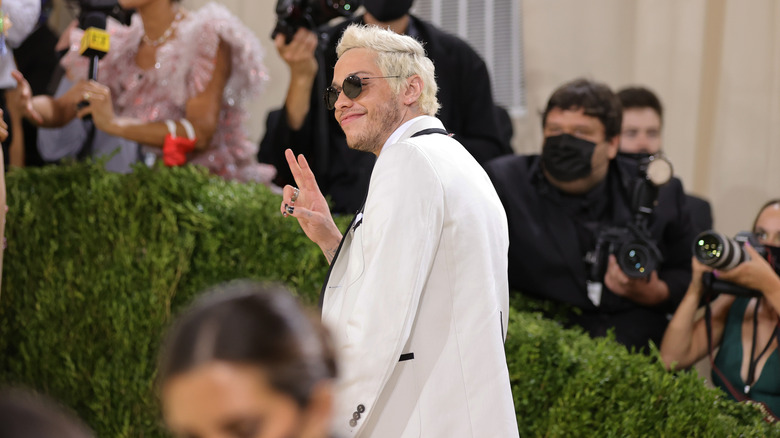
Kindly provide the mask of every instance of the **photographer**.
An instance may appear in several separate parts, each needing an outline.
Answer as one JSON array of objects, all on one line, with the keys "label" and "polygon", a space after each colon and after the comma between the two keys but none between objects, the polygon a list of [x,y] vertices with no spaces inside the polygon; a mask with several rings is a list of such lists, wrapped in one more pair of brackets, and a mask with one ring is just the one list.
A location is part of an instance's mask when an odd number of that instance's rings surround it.
[{"label": "photographer", "polygon": [[[283,34],[277,34],[274,41],[280,56],[290,67],[290,82],[283,108],[269,113],[266,133],[260,145],[258,161],[274,165],[279,172],[275,181],[278,185],[295,184],[287,167],[284,152],[289,147],[297,154],[304,154],[310,161],[322,190],[333,202],[332,211],[336,213],[353,213],[363,204],[375,159],[372,154],[350,149],[338,122],[322,103],[322,90],[331,85],[336,57],[336,46],[347,26],[353,23],[374,25],[413,37],[424,44],[427,56],[435,63],[439,88],[437,96],[442,106],[437,115],[449,132],[481,163],[498,156],[510,153],[511,123],[499,123],[502,109],[495,105],[492,97],[490,77],[485,62],[466,42],[410,14],[413,0],[363,0],[365,14],[353,17],[334,26],[319,27],[316,32],[301,26],[288,42]],[[311,3],[304,0],[294,3]]]},{"label": "photographer", "polygon": [[687,292],[664,334],[661,350],[662,359],[668,369],[679,369],[689,367],[712,352],[706,343],[710,335],[713,349],[720,347],[713,361],[712,382],[736,400],[752,400],[764,403],[774,413],[780,413],[780,364],[777,352],[778,313],[780,313],[780,278],[777,273],[780,254],[780,198],[767,203],[759,210],[752,231],[760,244],[767,250],[766,258],[748,243],[743,248],[751,258],[731,269],[714,271],[716,279],[759,292],[756,297],[722,294],[710,302],[711,326],[707,329],[707,318],[695,318],[703,296],[707,302],[707,291],[702,279],[703,274],[712,270],[694,258],[692,262],[693,276]]},{"label": "photographer", "polygon": [[[646,154],[656,154],[663,150],[662,134],[663,126],[663,107],[661,101],[654,92],[644,87],[635,86],[623,88],[617,94],[623,108],[623,116],[621,138],[619,152],[628,156],[640,157]],[[710,203],[705,199],[686,193],[686,199],[696,233],[714,228]]]},{"label": "photographer", "polygon": [[656,269],[646,269],[638,279],[635,271],[626,273],[618,264],[626,258],[608,254],[596,265],[587,261],[603,240],[603,231],[619,229],[628,231],[636,222],[634,191],[640,172],[636,161],[617,156],[621,125],[621,104],[614,94],[606,85],[579,78],[561,86],[551,96],[542,117],[544,143],[541,155],[503,157],[489,162],[485,167],[495,186],[507,213],[510,233],[509,264],[510,290],[575,308],[569,321],[584,328],[592,336],[603,336],[614,327],[617,341],[629,347],[645,348],[649,340],[659,343],[667,323],[667,314],[673,312],[683,295],[690,278],[690,243],[694,236],[680,181],[673,178],[657,190],[657,205],[646,215],[646,247],[655,247],[659,254]]}]

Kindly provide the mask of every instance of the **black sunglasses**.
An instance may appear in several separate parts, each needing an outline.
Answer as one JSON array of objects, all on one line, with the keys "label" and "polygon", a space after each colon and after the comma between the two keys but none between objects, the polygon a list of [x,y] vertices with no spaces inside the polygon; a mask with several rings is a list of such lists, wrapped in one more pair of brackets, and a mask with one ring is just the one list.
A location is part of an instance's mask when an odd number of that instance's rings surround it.
[{"label": "black sunglasses", "polygon": [[362,78],[355,75],[350,75],[343,80],[341,91],[332,86],[327,87],[324,94],[324,100],[328,110],[333,110],[340,94],[342,90],[347,97],[351,99],[357,98],[362,93],[362,81],[367,79],[390,78],[399,78],[400,76],[365,77]]}]

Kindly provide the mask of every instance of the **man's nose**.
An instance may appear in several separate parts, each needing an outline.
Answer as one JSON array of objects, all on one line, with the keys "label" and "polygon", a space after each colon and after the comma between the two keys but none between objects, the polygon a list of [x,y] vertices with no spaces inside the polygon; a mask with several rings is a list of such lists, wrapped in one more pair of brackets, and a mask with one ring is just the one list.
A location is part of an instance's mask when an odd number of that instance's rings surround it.
[{"label": "man's nose", "polygon": [[348,97],[343,91],[339,93],[337,100],[335,104],[335,108],[339,109],[340,108],[345,108],[351,106],[353,102],[353,100]]}]

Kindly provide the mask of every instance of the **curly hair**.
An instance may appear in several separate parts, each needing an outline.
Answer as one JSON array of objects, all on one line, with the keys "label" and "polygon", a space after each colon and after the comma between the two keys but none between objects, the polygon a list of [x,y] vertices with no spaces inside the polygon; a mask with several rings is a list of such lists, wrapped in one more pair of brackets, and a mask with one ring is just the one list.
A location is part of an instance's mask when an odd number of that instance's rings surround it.
[{"label": "curly hair", "polygon": [[583,78],[579,78],[564,84],[556,89],[548,101],[546,108],[542,116],[542,128],[546,126],[547,116],[552,109],[557,108],[563,110],[576,110],[583,109],[585,115],[598,118],[604,127],[606,140],[611,140],[621,132],[622,116],[622,107],[620,101],[607,85]]}]

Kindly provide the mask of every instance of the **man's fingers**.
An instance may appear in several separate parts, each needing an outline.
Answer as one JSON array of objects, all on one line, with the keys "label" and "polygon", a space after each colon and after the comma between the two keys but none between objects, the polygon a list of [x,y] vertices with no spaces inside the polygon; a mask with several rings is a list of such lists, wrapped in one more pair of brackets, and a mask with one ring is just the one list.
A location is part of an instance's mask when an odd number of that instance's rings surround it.
[{"label": "man's fingers", "polygon": [[293,177],[295,181],[297,186],[302,188],[306,186],[303,184],[303,180],[301,168],[298,162],[295,157],[295,155],[291,149],[285,149],[285,157],[287,161],[291,171]]},{"label": "man's fingers", "polygon": [[615,282],[622,286],[626,285],[629,281],[629,277],[625,274],[619,266],[616,259],[615,255],[609,255],[608,268],[607,272],[612,278]]},{"label": "man's fingers", "polygon": [[296,157],[290,148],[285,151],[285,156],[296,184],[301,190],[307,190],[319,192],[319,188],[317,184],[316,179],[305,157],[301,154]]},{"label": "man's fingers", "polygon": [[282,202],[280,210],[283,216],[287,217],[290,216],[300,219],[304,220],[308,220],[314,217],[316,213],[304,207],[286,202]]},{"label": "man's fingers", "polygon": [[283,199],[282,203],[293,204],[297,201],[300,194],[300,190],[290,185],[285,185],[283,188]]},{"label": "man's fingers", "polygon": [[297,205],[287,205],[287,214],[294,217],[299,219],[308,220],[314,217],[316,213],[313,212],[313,211]]},{"label": "man's fingers", "polygon": [[308,189],[309,190],[315,190],[319,193],[319,188],[314,174],[309,165],[308,162],[303,154],[299,154],[298,157],[298,161],[301,171],[301,177],[302,177],[300,186]]}]

